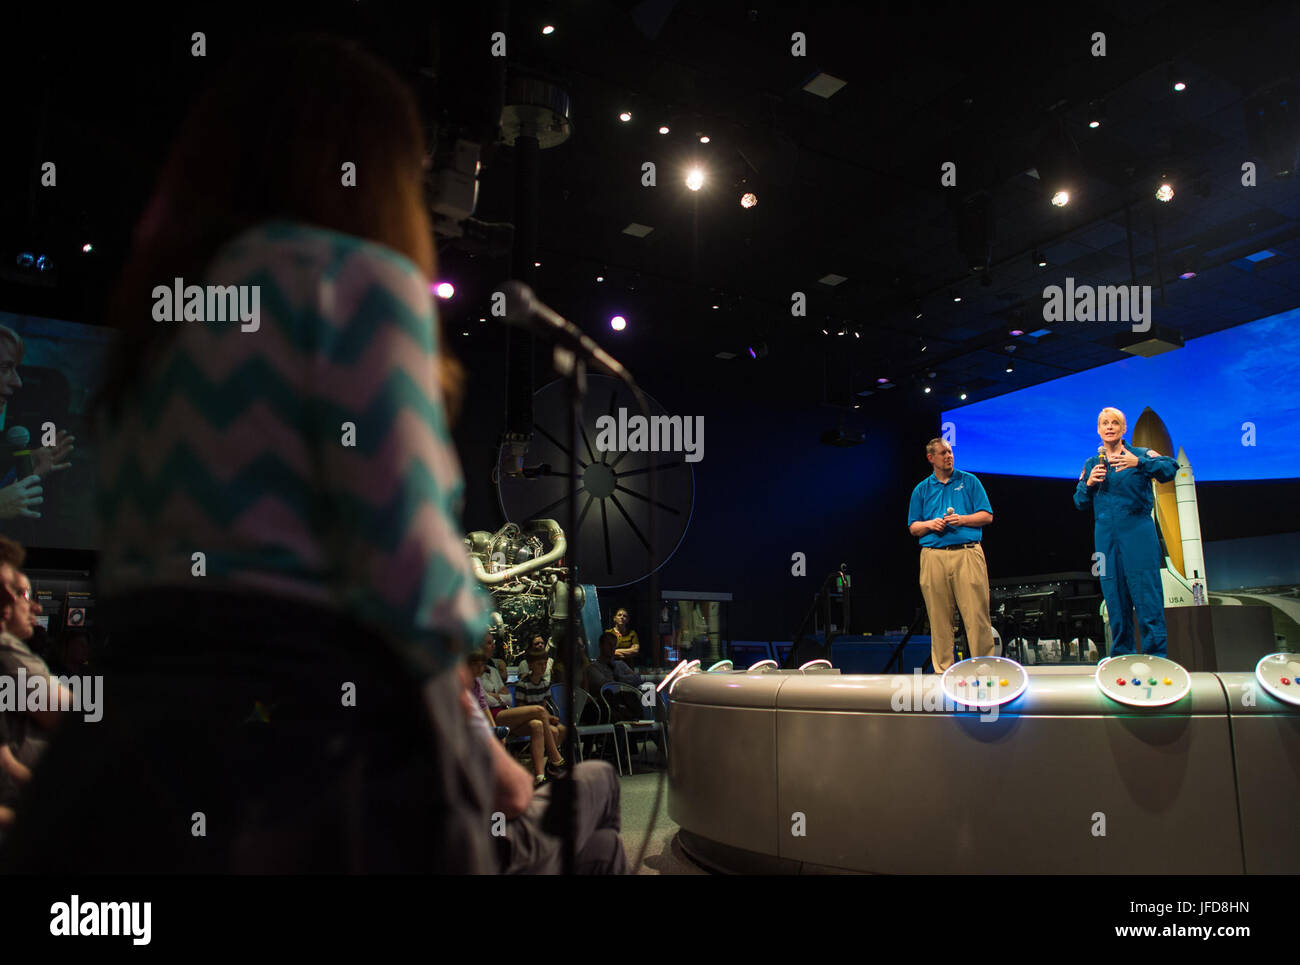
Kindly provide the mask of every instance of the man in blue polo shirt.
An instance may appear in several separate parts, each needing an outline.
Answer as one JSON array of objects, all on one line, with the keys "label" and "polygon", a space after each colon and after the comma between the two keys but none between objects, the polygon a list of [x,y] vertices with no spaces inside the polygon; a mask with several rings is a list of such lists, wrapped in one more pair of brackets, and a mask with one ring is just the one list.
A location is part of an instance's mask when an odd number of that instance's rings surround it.
[{"label": "man in blue polo shirt", "polygon": [[987,566],[981,543],[982,528],[993,521],[991,505],[979,479],[970,473],[954,469],[952,449],[939,437],[928,441],[925,452],[934,472],[914,488],[910,501],[908,519],[909,531],[921,541],[920,585],[930,621],[934,672],[943,673],[954,660],[953,612],[955,604],[960,610],[973,657],[992,655],[994,643],[989,613],[990,597]]}]

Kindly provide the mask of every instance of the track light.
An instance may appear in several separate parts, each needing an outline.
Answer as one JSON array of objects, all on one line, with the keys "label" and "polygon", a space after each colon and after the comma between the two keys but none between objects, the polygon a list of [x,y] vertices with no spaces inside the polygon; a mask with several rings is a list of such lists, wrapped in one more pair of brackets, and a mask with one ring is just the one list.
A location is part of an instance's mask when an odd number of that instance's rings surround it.
[{"label": "track light", "polygon": [[1160,185],[1155,194],[1156,199],[1162,202],[1170,202],[1174,196],[1174,191],[1172,187],[1167,181]]}]

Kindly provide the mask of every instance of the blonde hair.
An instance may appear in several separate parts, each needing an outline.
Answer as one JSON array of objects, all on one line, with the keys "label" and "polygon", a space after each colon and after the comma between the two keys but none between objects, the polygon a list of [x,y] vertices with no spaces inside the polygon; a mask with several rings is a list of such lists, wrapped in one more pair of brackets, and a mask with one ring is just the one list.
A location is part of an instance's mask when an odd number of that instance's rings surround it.
[{"label": "blonde hair", "polygon": [[941,446],[945,448],[948,444],[941,438],[936,437],[927,442],[926,447],[926,455],[929,456],[935,454]]},{"label": "blonde hair", "polygon": [[13,348],[15,356],[15,364],[22,361],[25,354],[25,344],[20,336],[12,329],[4,325],[0,325],[0,339],[10,344]]},{"label": "blonde hair", "polygon": [[1102,421],[1107,415],[1112,415],[1117,416],[1121,424],[1122,431],[1127,429],[1127,421],[1124,413],[1117,408],[1108,406],[1102,409],[1098,416],[1097,423],[1099,428]]}]

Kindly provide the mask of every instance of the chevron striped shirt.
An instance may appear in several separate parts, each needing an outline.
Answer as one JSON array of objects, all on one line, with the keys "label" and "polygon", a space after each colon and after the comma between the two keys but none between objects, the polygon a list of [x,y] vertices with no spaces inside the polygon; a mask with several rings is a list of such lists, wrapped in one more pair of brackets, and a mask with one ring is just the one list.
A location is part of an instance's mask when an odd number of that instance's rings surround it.
[{"label": "chevron striped shirt", "polygon": [[428,280],[409,259],[383,246],[329,230],[289,222],[269,222],[245,233],[222,248],[201,279],[185,279],[186,284],[260,286],[260,326],[243,332],[239,322],[156,322],[183,327],[128,400],[120,420],[104,428],[97,501],[102,528],[101,594],[106,597],[153,587],[246,589],[308,601],[345,611],[388,636],[420,674],[443,670],[486,629],[486,597],[471,572],[460,524],[464,485],[435,374],[436,326]]}]

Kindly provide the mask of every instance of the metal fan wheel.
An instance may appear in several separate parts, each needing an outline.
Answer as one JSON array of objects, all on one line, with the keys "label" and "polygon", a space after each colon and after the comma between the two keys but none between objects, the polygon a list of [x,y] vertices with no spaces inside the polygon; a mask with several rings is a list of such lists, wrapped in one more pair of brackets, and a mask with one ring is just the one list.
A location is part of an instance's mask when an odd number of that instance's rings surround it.
[{"label": "metal fan wheel", "polygon": [[[635,399],[620,381],[606,376],[589,376],[577,445],[578,507],[578,534],[569,533],[567,387],[559,378],[536,391],[534,399],[534,435],[525,460],[527,465],[549,464],[551,472],[535,478],[500,477],[497,486],[504,518],[518,523],[537,518],[554,518],[566,532],[566,540],[578,549],[578,581],[602,588],[624,587],[647,577],[668,561],[682,541],[692,518],[694,494],[694,469],[681,452],[598,451],[596,420],[606,414],[618,420],[621,408],[629,419],[642,413]],[[655,467],[656,498],[653,539],[649,530],[649,469]],[[647,396],[652,416],[668,415],[657,401]]]}]

